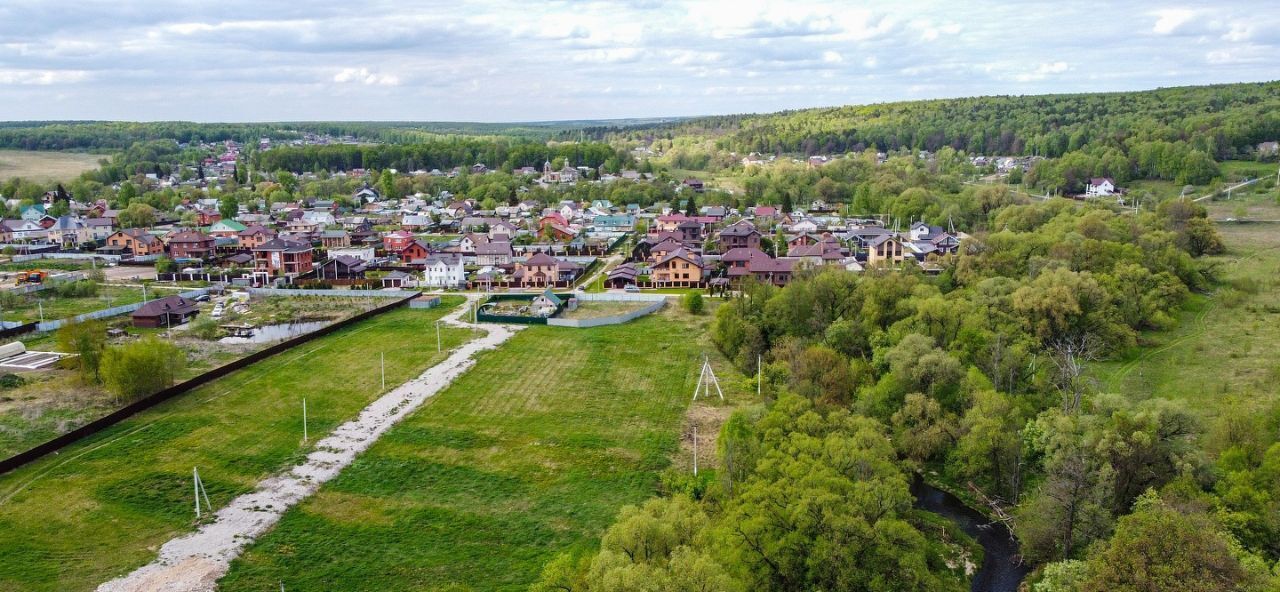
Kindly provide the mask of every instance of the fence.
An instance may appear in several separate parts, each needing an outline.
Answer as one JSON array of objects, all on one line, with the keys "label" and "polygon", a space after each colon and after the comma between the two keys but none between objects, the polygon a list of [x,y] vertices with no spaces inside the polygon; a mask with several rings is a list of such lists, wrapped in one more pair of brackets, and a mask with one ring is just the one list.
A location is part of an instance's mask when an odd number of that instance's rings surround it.
[{"label": "fence", "polygon": [[429,309],[440,305],[442,299],[438,296],[422,296],[409,300],[409,307],[413,309]]},{"label": "fence", "polygon": [[[490,303],[508,301],[532,301],[542,294],[538,294],[499,294],[493,295],[480,304],[481,309],[476,313],[476,319],[481,322],[488,322],[512,324],[539,325],[548,325],[548,317],[501,315],[483,312],[483,306]],[[553,316],[563,310],[564,304],[573,295],[561,294],[557,296],[563,301],[552,315]]]},{"label": "fence", "polygon": [[307,342],[329,334],[406,304],[410,298],[404,298],[391,303],[368,311],[308,333],[282,342],[204,373],[132,403],[108,415],[25,451],[0,461],[0,475],[8,472],[83,438],[90,436],[119,423],[138,413],[238,370]]},{"label": "fence", "polygon": [[655,312],[664,306],[667,300],[665,296],[649,294],[617,294],[604,293],[600,294],[579,294],[574,296],[580,301],[585,302],[595,301],[610,302],[650,302],[644,308],[612,316],[583,319],[570,319],[552,318],[547,320],[547,325],[554,326],[580,328],[584,328],[625,323],[635,319]]},{"label": "fence", "polygon": [[[56,330],[67,324],[89,320],[102,319],[133,312],[145,305],[145,301],[131,304],[123,305],[82,314],[69,318],[36,323],[33,330],[39,332],[44,332]],[[178,294],[184,298],[194,298],[207,293],[208,289],[196,289]]]},{"label": "fence", "polygon": [[169,281],[173,282],[182,281],[199,281],[229,283],[238,276],[227,274],[195,273],[162,273],[157,275],[157,281]]},{"label": "fence", "polygon": [[28,284],[14,287],[5,290],[6,292],[17,295],[21,295],[36,292],[53,288],[60,283],[78,281],[87,278],[87,274],[80,272],[69,272],[53,276],[51,275],[42,282],[38,284]]},{"label": "fence", "polygon": [[39,253],[24,255],[14,255],[11,259],[15,262],[24,262],[42,259],[52,259],[83,260],[96,259],[113,262],[119,262],[122,257],[118,255],[113,255],[93,253],[48,252],[50,253]]},{"label": "fence", "polygon": [[360,290],[338,289],[291,289],[269,288],[249,288],[250,294],[273,296],[334,296],[359,297],[404,298],[407,294],[410,299],[420,293],[416,291],[392,290]]}]

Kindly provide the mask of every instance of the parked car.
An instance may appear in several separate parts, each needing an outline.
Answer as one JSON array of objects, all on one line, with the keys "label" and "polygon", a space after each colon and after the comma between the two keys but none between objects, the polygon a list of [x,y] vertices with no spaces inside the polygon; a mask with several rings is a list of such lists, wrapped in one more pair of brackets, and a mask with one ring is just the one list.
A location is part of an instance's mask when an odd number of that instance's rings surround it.
[{"label": "parked car", "polygon": [[630,293],[637,293],[641,291],[638,286],[633,284],[629,284],[624,287],[624,291]]}]

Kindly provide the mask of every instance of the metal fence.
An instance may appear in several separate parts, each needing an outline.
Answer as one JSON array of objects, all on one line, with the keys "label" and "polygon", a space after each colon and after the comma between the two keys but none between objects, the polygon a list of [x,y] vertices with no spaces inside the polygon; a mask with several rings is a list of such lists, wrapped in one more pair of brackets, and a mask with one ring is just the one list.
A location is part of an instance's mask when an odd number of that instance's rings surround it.
[{"label": "metal fence", "polygon": [[431,297],[423,296],[410,300],[409,304],[409,308],[416,309],[429,309],[440,305],[441,301],[440,296],[433,296]]},{"label": "metal fence", "polygon": [[617,315],[584,319],[570,319],[552,318],[547,320],[548,325],[553,326],[579,328],[584,328],[625,323],[657,311],[665,305],[665,299],[654,301],[640,309]]},{"label": "metal fence", "polygon": [[[133,312],[145,305],[145,301],[131,304],[123,305],[82,314],[66,319],[53,320],[36,323],[33,330],[39,332],[44,332],[56,330],[67,324],[90,320],[103,319]],[[180,293],[181,297],[190,299],[208,293],[207,289],[202,288]]]},{"label": "metal fence", "polygon": [[0,474],[4,474],[72,443],[107,429],[147,409],[257,362],[293,348],[301,344],[335,332],[356,323],[405,305],[410,298],[404,298],[324,327],[312,332],[287,340],[214,369],[134,402],[110,414],[6,459],[0,460]]},{"label": "metal fence", "polygon": [[87,274],[80,272],[68,272],[46,278],[44,281],[38,284],[29,284],[7,289],[5,291],[12,294],[21,295],[51,289],[62,283],[82,280],[87,278]]},{"label": "metal fence", "polygon": [[572,296],[581,302],[646,302],[651,303],[640,309],[616,315],[586,319],[568,319],[556,318],[548,319],[547,324],[553,326],[583,328],[624,323],[655,312],[664,306],[667,300],[667,296],[655,294],[620,293],[580,293]]},{"label": "metal fence", "polygon": [[397,298],[414,297],[421,292],[410,290],[361,290],[339,289],[290,289],[268,288],[249,288],[250,294],[273,296],[332,296],[386,298]]}]

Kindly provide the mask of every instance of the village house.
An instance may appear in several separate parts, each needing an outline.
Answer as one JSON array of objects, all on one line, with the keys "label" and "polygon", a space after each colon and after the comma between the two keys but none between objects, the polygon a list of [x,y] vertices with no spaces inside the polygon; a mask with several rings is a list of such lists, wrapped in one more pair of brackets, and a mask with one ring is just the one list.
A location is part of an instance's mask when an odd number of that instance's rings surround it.
[{"label": "village house", "polygon": [[245,225],[235,220],[220,220],[211,224],[208,229],[208,234],[216,238],[234,238],[238,239],[240,233],[248,228]]},{"label": "village house", "polygon": [[420,240],[414,240],[398,253],[401,262],[406,264],[419,262],[426,259],[432,252],[430,246],[426,243]]},{"label": "village house", "polygon": [[57,219],[54,225],[47,228],[47,241],[58,244],[63,248],[73,248],[86,243],[92,242],[91,232],[81,219],[70,216],[62,216]]},{"label": "village house", "polygon": [[243,249],[252,249],[260,246],[277,237],[277,232],[273,229],[263,226],[255,225],[247,228],[239,232],[237,236],[238,240],[238,246]]},{"label": "village house", "polygon": [[882,267],[900,264],[905,258],[902,241],[897,237],[891,234],[884,234],[867,241],[867,262],[870,267]]},{"label": "village house", "polygon": [[656,287],[689,287],[701,285],[703,277],[703,263],[701,257],[686,249],[680,248],[665,254],[652,265],[650,277]]},{"label": "village house", "polygon": [[101,244],[114,232],[114,224],[111,219],[100,217],[85,218],[85,224],[88,228],[91,241]]},{"label": "village house", "polygon": [[198,314],[198,307],[195,301],[176,295],[149,301],[131,314],[132,323],[135,327],[146,328],[166,328],[183,324]]},{"label": "village house", "polygon": [[140,228],[122,229],[108,237],[104,250],[130,254],[134,257],[145,257],[163,254],[165,247],[162,241],[157,237]]},{"label": "village house", "polygon": [[383,247],[387,252],[398,253],[403,250],[416,239],[413,234],[402,230],[397,230],[383,235]]},{"label": "village house", "polygon": [[720,249],[725,251],[738,248],[759,249],[761,242],[762,235],[751,222],[743,220],[730,225],[721,230],[719,234]]},{"label": "village house", "polygon": [[514,255],[510,242],[490,242],[481,244],[475,246],[476,263],[479,265],[508,265],[512,262]]},{"label": "village house", "polygon": [[44,226],[33,220],[21,219],[7,219],[2,222],[11,235],[11,240],[15,242],[32,242],[42,240],[48,237],[48,232]]},{"label": "village house", "polygon": [[338,229],[336,230],[326,230],[319,233],[319,238],[321,245],[327,249],[339,248],[343,248],[351,246],[351,235],[345,230]]},{"label": "village house", "polygon": [[1108,177],[1102,178],[1091,178],[1086,185],[1085,196],[1090,197],[1105,197],[1114,195],[1118,193],[1114,180]]},{"label": "village house", "polygon": [[294,276],[311,271],[313,266],[313,250],[310,244],[279,238],[275,238],[253,249],[254,256],[255,270],[261,272],[265,272],[273,276]]},{"label": "village house", "polygon": [[463,287],[467,281],[462,257],[455,254],[438,253],[428,257],[423,261],[424,267],[423,286],[446,288],[454,288]]},{"label": "village house", "polygon": [[317,277],[322,280],[351,280],[364,278],[367,267],[366,262],[354,257],[343,255],[332,257],[317,267]]},{"label": "village house", "polygon": [[198,259],[202,260],[211,258],[215,252],[215,238],[199,231],[187,230],[172,234],[168,238],[167,246],[170,256],[175,259]]},{"label": "village house", "polygon": [[537,253],[523,262],[517,263],[512,277],[523,287],[541,287],[551,285],[558,280],[560,276],[558,260],[545,253]]}]

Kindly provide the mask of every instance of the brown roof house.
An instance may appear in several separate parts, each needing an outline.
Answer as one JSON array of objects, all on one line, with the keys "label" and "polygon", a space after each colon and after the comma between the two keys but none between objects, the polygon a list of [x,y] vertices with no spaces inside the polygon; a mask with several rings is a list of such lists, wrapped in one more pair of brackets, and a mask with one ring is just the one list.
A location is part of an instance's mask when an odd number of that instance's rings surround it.
[{"label": "brown roof house", "polygon": [[199,313],[196,302],[176,295],[150,301],[132,313],[131,317],[134,327],[156,328],[169,327],[184,324]]}]

